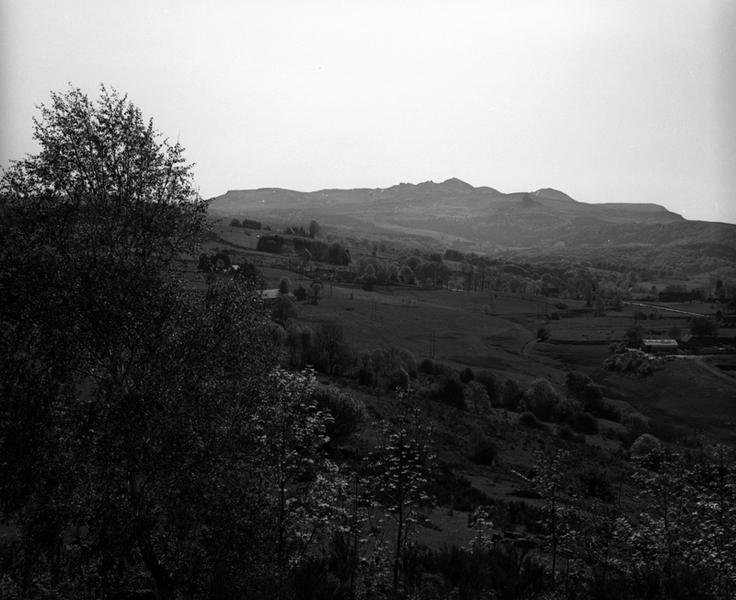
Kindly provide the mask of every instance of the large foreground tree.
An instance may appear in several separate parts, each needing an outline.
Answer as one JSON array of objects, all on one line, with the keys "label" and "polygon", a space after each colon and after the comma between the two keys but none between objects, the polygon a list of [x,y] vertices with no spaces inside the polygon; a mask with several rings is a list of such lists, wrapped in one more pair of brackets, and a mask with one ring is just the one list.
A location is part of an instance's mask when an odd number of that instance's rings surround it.
[{"label": "large foreground tree", "polygon": [[[176,280],[171,261],[193,251],[204,228],[206,205],[197,194],[181,146],[168,144],[125,97],[104,89],[96,102],[77,89],[52,96],[51,105],[41,107],[34,134],[41,151],[13,164],[3,175],[0,185],[0,464],[0,508],[8,533],[0,544],[0,568],[3,593],[26,598],[100,598],[148,587],[159,597],[276,597],[284,592],[273,588],[273,569],[290,564],[286,513],[277,509],[289,493],[275,455],[262,451],[274,416],[266,409],[279,387],[273,383],[276,355],[268,323],[248,285],[238,281],[194,292]],[[309,384],[295,386],[283,411],[315,410],[308,399]],[[308,434],[319,442],[324,423],[317,421]],[[312,473],[300,488],[321,480]],[[312,454],[320,452],[317,442],[305,446]],[[301,419],[293,419],[288,426],[301,427]]]}]

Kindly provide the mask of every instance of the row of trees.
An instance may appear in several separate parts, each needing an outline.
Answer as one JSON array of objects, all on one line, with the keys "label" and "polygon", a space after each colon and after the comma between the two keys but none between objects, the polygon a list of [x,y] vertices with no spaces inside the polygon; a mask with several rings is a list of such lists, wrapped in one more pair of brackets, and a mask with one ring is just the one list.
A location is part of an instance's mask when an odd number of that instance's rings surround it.
[{"label": "row of trees", "polygon": [[[231,227],[241,228],[239,227],[245,228],[259,230],[263,227],[261,222],[245,218],[241,220],[234,218],[229,222]],[[269,230],[269,227],[265,227],[264,229]]]},{"label": "row of trees", "polygon": [[304,237],[308,237],[313,239],[317,237],[321,230],[321,227],[316,220],[311,220],[306,230],[303,226],[289,226],[284,229],[284,233],[288,235],[292,235]]},{"label": "row of trees", "polygon": [[343,266],[350,264],[351,260],[349,250],[336,242],[329,244],[318,240],[304,239],[297,237],[289,240],[279,235],[264,235],[259,238],[257,246],[258,251],[267,252],[275,254],[283,254],[289,251],[290,246],[305,265],[311,261],[318,261]]}]

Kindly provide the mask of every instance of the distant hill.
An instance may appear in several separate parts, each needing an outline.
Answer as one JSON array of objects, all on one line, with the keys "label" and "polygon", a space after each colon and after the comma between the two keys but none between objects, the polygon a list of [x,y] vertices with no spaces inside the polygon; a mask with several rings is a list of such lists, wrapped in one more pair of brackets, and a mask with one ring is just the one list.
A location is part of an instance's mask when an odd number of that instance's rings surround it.
[{"label": "distant hill", "polygon": [[455,178],[438,183],[430,181],[417,184],[401,183],[388,188],[328,189],[312,192],[301,192],[277,188],[246,190],[232,190],[211,200],[210,209],[215,212],[258,218],[272,217],[303,223],[316,218],[321,224],[392,233],[429,235],[444,241],[453,240],[458,246],[486,251],[497,249],[591,248],[630,245],[657,247],[665,245],[687,246],[694,245],[709,252],[713,250],[719,258],[736,258],[736,225],[690,221],[658,204],[611,203],[593,204],[577,201],[561,191],[545,188],[530,192],[503,193],[490,187],[475,187]]}]

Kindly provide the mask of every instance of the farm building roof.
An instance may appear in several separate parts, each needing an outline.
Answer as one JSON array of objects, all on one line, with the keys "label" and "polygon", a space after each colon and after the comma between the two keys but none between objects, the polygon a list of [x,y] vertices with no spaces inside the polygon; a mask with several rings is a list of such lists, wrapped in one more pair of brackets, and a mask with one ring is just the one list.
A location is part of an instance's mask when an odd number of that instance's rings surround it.
[{"label": "farm building roof", "polygon": [[280,292],[278,288],[274,289],[264,289],[259,291],[258,294],[263,300],[274,300],[279,297]]},{"label": "farm building roof", "polygon": [[675,340],[670,338],[662,339],[654,339],[650,338],[648,339],[643,339],[643,344],[646,346],[674,347],[678,347],[678,342]]}]

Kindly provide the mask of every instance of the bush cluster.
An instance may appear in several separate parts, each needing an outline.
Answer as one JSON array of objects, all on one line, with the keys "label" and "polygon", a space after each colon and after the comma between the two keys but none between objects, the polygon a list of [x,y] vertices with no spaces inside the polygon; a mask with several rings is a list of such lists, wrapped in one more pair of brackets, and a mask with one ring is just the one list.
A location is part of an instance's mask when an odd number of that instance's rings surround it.
[{"label": "bush cluster", "polygon": [[319,410],[327,410],[333,419],[327,422],[325,434],[330,438],[328,443],[332,448],[345,444],[354,435],[365,418],[365,407],[363,403],[333,386],[318,386],[313,393],[313,397]]},{"label": "bush cluster", "polygon": [[597,434],[599,429],[597,420],[593,415],[587,412],[578,412],[573,415],[572,422],[572,427],[576,432],[591,435]]},{"label": "bush cluster", "polygon": [[572,398],[580,402],[584,411],[590,413],[596,417],[610,420],[618,422],[621,418],[618,410],[609,403],[604,400],[601,389],[585,374],[578,371],[572,371],[567,374],[565,383],[565,387],[568,397]]},{"label": "bush cluster", "polygon": [[482,465],[492,465],[497,457],[498,449],[495,443],[489,438],[485,436],[481,436],[475,440],[472,456],[472,459],[474,463]]},{"label": "bush cluster", "polygon": [[524,393],[517,381],[511,378],[506,380],[503,387],[500,398],[500,407],[510,410],[518,410],[524,397]]},{"label": "bush cluster", "polygon": [[[490,407],[504,404],[499,399],[500,392],[496,376],[490,371],[485,370],[474,372],[469,366],[459,371],[425,357],[419,363],[415,369],[416,373],[423,375],[425,379],[433,380],[437,382],[435,390],[431,395],[453,406],[463,409],[468,408],[478,412],[486,412]],[[515,397],[513,404],[513,409],[517,407],[518,403]]]},{"label": "bush cluster", "polygon": [[391,347],[387,348],[376,348],[372,352],[361,354],[358,358],[358,366],[355,375],[361,385],[392,390],[397,388],[408,389],[412,379],[416,379],[418,371],[415,359],[412,353],[402,348]]},{"label": "bush cluster", "polygon": [[560,398],[552,384],[548,380],[540,378],[532,382],[525,393],[522,400],[522,408],[531,412],[542,421],[549,421],[553,420],[557,406],[560,402]]},{"label": "bush cluster", "polygon": [[646,377],[652,374],[658,363],[657,359],[652,359],[645,353],[639,350],[633,349],[629,349],[621,353],[614,354],[605,359],[603,365],[605,369],[622,373],[632,373],[639,377]]},{"label": "bush cluster", "polygon": [[546,427],[537,417],[535,414],[529,411],[526,411],[520,415],[519,420],[520,424],[528,428],[544,430]]},{"label": "bush cluster", "polygon": [[558,425],[557,430],[557,436],[564,441],[580,443],[585,443],[585,439],[584,435],[576,434],[569,425],[563,424],[565,425]]}]

